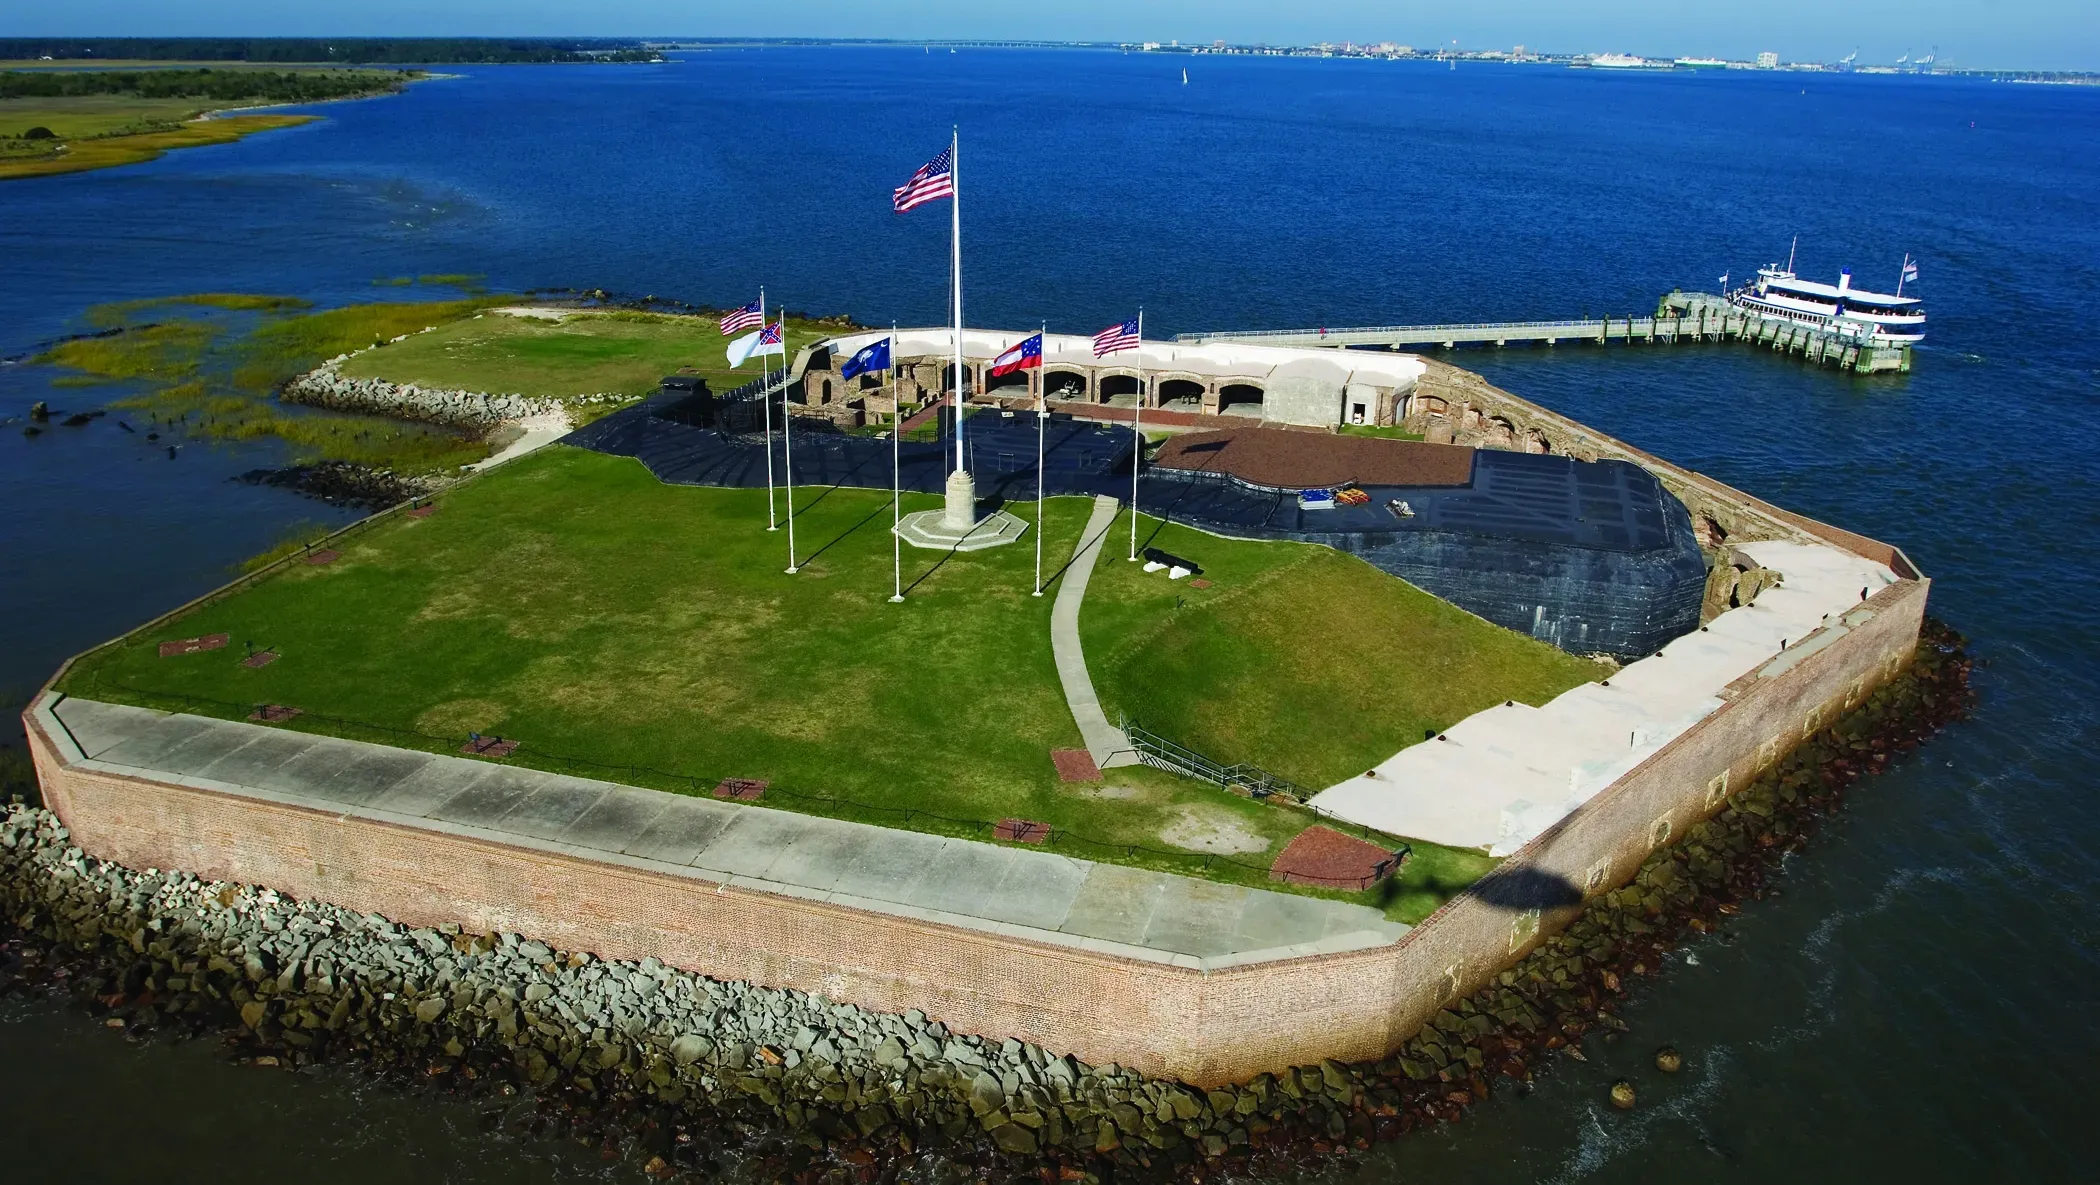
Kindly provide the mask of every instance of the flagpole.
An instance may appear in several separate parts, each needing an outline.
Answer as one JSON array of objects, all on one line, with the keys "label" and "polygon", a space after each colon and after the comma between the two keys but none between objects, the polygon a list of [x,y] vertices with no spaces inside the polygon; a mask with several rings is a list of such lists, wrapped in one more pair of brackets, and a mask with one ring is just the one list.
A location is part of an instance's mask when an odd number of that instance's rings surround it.
[{"label": "flagpole", "polygon": [[955,467],[957,471],[966,471],[963,435],[964,404],[963,391],[963,350],[962,343],[963,321],[962,271],[960,258],[959,126],[952,130],[950,165],[951,205],[951,264],[954,294],[954,328],[953,357],[955,388]]},{"label": "flagpole", "polygon": [[1133,428],[1135,440],[1132,487],[1131,510],[1130,552],[1128,559],[1133,562],[1138,559],[1136,544],[1138,528],[1138,478],[1142,463],[1144,445],[1141,427],[1141,421],[1144,387],[1142,361],[1143,339],[1143,310],[1141,305],[1137,323],[1137,343],[1135,355],[1135,362],[1137,373],[1137,403],[1134,413]]},{"label": "flagpole", "polygon": [[896,325],[894,321],[890,338],[889,375],[892,404],[893,482],[893,594],[890,600],[893,604],[904,600],[901,587],[901,484],[899,455],[902,417],[897,384],[898,343]]},{"label": "flagpole", "polygon": [[[774,477],[771,447],[770,404],[770,370],[766,355],[761,353],[762,374],[761,397],[765,428],[765,447],[768,488],[769,533],[778,529],[775,505]],[[765,291],[762,285],[760,307],[760,331],[761,337],[767,324]]]},{"label": "flagpole", "polygon": [[783,382],[781,393],[783,408],[783,436],[785,472],[784,493],[787,505],[787,532],[789,552],[789,563],[786,574],[796,574],[800,568],[797,562],[793,520],[794,514],[792,496],[792,439],[787,387],[785,376],[788,363],[785,354],[785,320],[784,312],[781,321],[781,345],[783,361]]},{"label": "flagpole", "polygon": [[[1047,358],[1039,358],[1037,381],[1038,460],[1037,471],[1037,514],[1035,524],[1035,581],[1033,597],[1043,596],[1042,560],[1044,492],[1044,456],[1045,422],[1047,411]],[[1044,355],[1048,353],[1047,321],[1042,323],[1041,335]]]}]

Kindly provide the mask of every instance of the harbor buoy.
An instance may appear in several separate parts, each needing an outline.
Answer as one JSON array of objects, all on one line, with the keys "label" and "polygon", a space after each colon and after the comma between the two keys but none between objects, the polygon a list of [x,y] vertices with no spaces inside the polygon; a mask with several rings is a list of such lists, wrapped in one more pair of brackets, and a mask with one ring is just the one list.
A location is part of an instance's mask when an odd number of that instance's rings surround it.
[{"label": "harbor buoy", "polygon": [[1630,1110],[1635,1106],[1636,1100],[1635,1089],[1631,1083],[1622,1079],[1613,1083],[1610,1089],[1610,1098],[1614,1107],[1623,1110]]},{"label": "harbor buoy", "polygon": [[1682,1068],[1683,1060],[1679,1052],[1671,1046],[1664,1046],[1656,1051],[1654,1058],[1654,1063],[1657,1069],[1663,1072],[1674,1074]]}]

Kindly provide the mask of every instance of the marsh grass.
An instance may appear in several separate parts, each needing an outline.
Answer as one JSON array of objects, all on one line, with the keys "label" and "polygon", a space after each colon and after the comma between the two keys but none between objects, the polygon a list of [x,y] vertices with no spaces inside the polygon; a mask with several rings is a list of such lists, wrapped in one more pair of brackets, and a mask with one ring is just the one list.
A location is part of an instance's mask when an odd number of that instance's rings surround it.
[{"label": "marsh grass", "polygon": [[10,141],[0,144],[0,180],[70,173],[139,163],[155,159],[170,150],[233,142],[252,134],[296,126],[315,120],[311,115],[240,115],[186,123],[170,128],[71,141],[55,148],[46,148],[41,141]]},{"label": "marsh grass", "polygon": [[89,311],[92,324],[123,329],[120,334],[62,342],[33,360],[77,372],[57,381],[74,383],[143,380],[153,388],[115,403],[197,436],[229,440],[276,438],[288,443],[296,462],[341,461],[413,473],[452,469],[487,456],[478,436],[421,424],[284,405],[273,397],[283,383],[329,357],[478,311],[484,301],[384,302],[314,312],[299,298],[256,294],[208,293],[105,304]]},{"label": "marsh grass", "polygon": [[103,328],[130,326],[137,322],[140,314],[156,310],[211,309],[226,311],[281,312],[311,308],[312,302],[298,297],[262,294],[213,292],[156,297],[106,303],[90,307],[86,315],[90,323]]}]

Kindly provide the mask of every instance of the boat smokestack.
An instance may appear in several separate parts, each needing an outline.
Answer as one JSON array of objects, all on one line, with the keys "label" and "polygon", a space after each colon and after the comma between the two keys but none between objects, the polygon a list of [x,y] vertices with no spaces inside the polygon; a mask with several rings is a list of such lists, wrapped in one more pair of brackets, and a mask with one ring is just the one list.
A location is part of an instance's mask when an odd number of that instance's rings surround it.
[{"label": "boat smokestack", "polygon": [[1851,269],[1847,268],[1841,270],[1839,281],[1837,287],[1840,292],[1848,291],[1850,289],[1852,280],[1852,274]]}]

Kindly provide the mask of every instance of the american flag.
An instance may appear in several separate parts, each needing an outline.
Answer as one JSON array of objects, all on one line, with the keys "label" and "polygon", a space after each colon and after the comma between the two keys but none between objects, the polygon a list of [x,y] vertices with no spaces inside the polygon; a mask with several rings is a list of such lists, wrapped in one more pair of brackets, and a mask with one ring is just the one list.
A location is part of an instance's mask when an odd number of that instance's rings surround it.
[{"label": "american flag", "polygon": [[754,301],[749,304],[728,313],[721,319],[720,328],[723,335],[728,336],[760,324],[763,318],[762,309],[762,301]]},{"label": "american flag", "polygon": [[920,167],[904,185],[893,191],[893,210],[899,213],[908,211],[920,205],[954,195],[952,145],[926,164]]},{"label": "american flag", "polygon": [[1138,320],[1134,318],[1109,327],[1094,335],[1094,353],[1097,358],[1119,351],[1138,348],[1140,344]]}]

